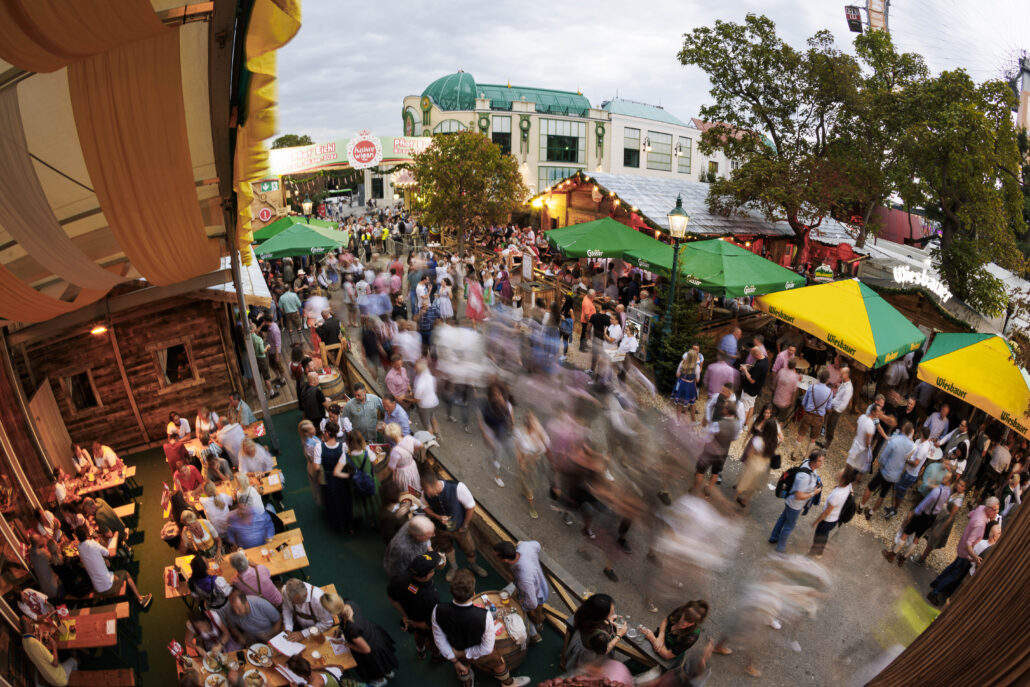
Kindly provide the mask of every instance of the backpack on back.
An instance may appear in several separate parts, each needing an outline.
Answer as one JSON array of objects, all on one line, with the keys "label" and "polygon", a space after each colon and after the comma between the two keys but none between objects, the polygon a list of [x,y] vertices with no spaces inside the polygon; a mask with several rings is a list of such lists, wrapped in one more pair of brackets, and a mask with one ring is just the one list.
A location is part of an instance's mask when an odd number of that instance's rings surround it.
[{"label": "backpack on back", "polygon": [[354,465],[349,455],[347,458],[348,462],[353,466],[354,472],[351,478],[354,489],[357,495],[363,497],[369,497],[374,495],[376,487],[374,477],[364,470],[368,460],[366,452],[362,456],[362,461],[360,466]]},{"label": "backpack on back", "polygon": [[857,506],[852,493],[849,493],[844,503],[842,504],[838,519],[838,526],[848,523],[853,518],[857,511]]},{"label": "backpack on back", "polygon": [[798,472],[804,472],[808,474],[812,474],[812,470],[807,467],[798,466],[794,466],[783,472],[777,481],[774,494],[778,498],[786,498],[792,493]]}]

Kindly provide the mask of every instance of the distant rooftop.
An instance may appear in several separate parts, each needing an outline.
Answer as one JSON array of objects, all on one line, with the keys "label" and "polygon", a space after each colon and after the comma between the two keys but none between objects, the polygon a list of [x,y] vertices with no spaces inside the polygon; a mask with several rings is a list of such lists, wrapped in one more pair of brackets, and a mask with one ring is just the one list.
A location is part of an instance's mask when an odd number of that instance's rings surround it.
[{"label": "distant rooftop", "polygon": [[588,99],[580,93],[569,91],[506,85],[477,83],[472,75],[463,71],[438,78],[424,90],[422,95],[430,98],[441,110],[454,111],[474,111],[476,98],[482,97],[490,99],[492,110],[512,110],[512,102],[534,102],[537,112],[586,117],[591,106]]},{"label": "distant rooftop", "polygon": [[571,91],[493,84],[477,84],[477,95],[490,99],[492,110],[510,110],[513,102],[525,101],[535,103],[537,112],[578,116],[586,117],[591,106],[589,100],[580,93]]},{"label": "distant rooftop", "polygon": [[635,101],[616,98],[602,102],[601,108],[615,114],[640,118],[685,127],[690,126],[661,107]]}]

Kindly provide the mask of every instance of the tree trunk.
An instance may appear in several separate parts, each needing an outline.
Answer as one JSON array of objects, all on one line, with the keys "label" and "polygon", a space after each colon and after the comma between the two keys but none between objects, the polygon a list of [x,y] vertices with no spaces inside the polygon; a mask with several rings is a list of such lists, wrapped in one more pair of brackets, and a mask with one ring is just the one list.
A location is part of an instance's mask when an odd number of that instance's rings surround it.
[{"label": "tree trunk", "polygon": [[870,203],[863,218],[863,222],[856,237],[855,248],[860,248],[864,247],[868,234],[871,216],[876,207],[876,203]]},{"label": "tree trunk", "polygon": [[794,232],[797,249],[792,261],[792,268],[796,270],[800,265],[802,253],[809,243],[808,239],[811,229],[807,226],[801,223],[795,215],[788,218],[788,223]]}]

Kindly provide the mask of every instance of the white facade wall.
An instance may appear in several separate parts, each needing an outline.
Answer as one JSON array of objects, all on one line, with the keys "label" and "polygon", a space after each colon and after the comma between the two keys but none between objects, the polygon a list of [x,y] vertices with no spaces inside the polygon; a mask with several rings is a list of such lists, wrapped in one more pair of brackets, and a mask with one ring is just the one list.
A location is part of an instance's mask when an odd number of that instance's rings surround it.
[{"label": "white facade wall", "polygon": [[[696,182],[700,181],[699,173],[708,173],[710,161],[718,166],[717,176],[729,176],[730,162],[721,151],[705,156],[697,149],[702,132],[694,127],[677,125],[654,120],[612,113],[610,126],[611,150],[608,167],[603,170],[614,174],[624,174],[673,179],[681,179]],[[648,154],[643,148],[645,139],[650,137],[652,141],[652,154],[657,153],[657,145],[664,136],[670,137],[672,149],[669,171],[654,168],[662,165],[657,154],[650,169],[648,163]],[[627,167],[624,151],[628,147],[639,151],[638,167]],[[638,144],[631,141],[627,143],[627,129],[639,131]],[[675,152],[676,147],[682,140],[684,149],[689,148],[689,155],[677,156]],[[689,168],[685,163],[689,157]]]}]

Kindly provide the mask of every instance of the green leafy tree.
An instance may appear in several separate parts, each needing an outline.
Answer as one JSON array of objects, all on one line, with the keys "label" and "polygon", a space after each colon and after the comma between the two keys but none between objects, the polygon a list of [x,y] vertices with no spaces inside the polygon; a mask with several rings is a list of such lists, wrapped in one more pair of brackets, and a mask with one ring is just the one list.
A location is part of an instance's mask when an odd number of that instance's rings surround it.
[{"label": "green leafy tree", "polygon": [[[1020,176],[1023,199],[1022,217],[1025,224],[1030,228],[1030,134],[1024,129],[1019,129],[1017,136],[1017,144],[1020,158],[1021,172]],[[1030,258],[1030,230],[1024,232],[1019,242],[1019,246],[1025,257]],[[1014,230],[1018,232],[1019,228],[1018,223]]]},{"label": "green leafy tree", "polygon": [[709,342],[700,336],[700,321],[698,304],[691,298],[691,289],[681,281],[677,284],[676,295],[672,310],[672,323],[671,332],[667,335],[663,334],[664,327],[660,320],[658,325],[652,331],[650,344],[653,357],[652,366],[656,388],[663,394],[670,394],[676,383],[676,371],[684,353],[690,349],[694,343],[701,343],[703,352],[707,347]]},{"label": "green leafy tree", "polygon": [[464,252],[464,235],[467,230],[504,222],[526,199],[529,193],[514,157],[501,154],[500,148],[480,133],[473,131],[463,131],[458,133],[436,136],[432,145],[422,153],[415,155],[411,166],[418,184],[414,207],[422,213],[423,221],[457,235],[459,253]]},{"label": "green leafy tree", "polygon": [[314,142],[309,135],[284,134],[276,138],[271,145],[271,149],[276,149],[301,146],[312,145]]},{"label": "green leafy tree", "polygon": [[902,175],[901,195],[909,205],[925,208],[928,217],[940,223],[940,241],[934,257],[940,272],[955,295],[985,314],[995,316],[1004,313],[1008,299],[1002,282],[983,269],[990,261],[1022,274],[1026,265],[1016,241],[1028,228],[1023,213],[1026,201],[1020,185],[1021,160],[1011,113],[1016,101],[1005,82],[993,81],[978,85],[962,70],[943,73],[906,89],[906,95],[923,114],[897,142]]},{"label": "green leafy tree", "polygon": [[856,59],[836,49],[831,33],[823,30],[809,39],[807,49],[799,52],[777,36],[774,23],[767,17],[748,13],[743,24],[716,21],[713,27],[699,27],[686,34],[678,56],[681,64],[701,67],[709,77],[714,103],[701,108],[702,118],[717,123],[703,133],[699,147],[706,154],[718,149],[741,164],[729,178],[718,179],[709,187],[708,209],[722,214],[753,209],[761,211],[768,220],[787,222],[795,234],[799,248],[794,260],[798,261],[812,229],[817,228],[829,214],[846,200],[841,174],[829,159],[829,149],[844,118],[844,105],[856,97],[861,73]]},{"label": "green leafy tree", "polygon": [[877,207],[888,205],[889,199],[901,184],[903,172],[899,163],[897,142],[921,115],[921,109],[907,94],[907,88],[928,78],[928,70],[922,57],[916,53],[898,53],[889,34],[883,31],[870,31],[855,38],[856,53],[863,69],[858,88],[844,104],[843,125],[838,127],[830,144],[828,156],[839,183],[838,205],[833,208],[833,217],[853,228],[857,247],[863,246],[869,233],[875,233],[880,228],[874,224],[874,212]]}]

